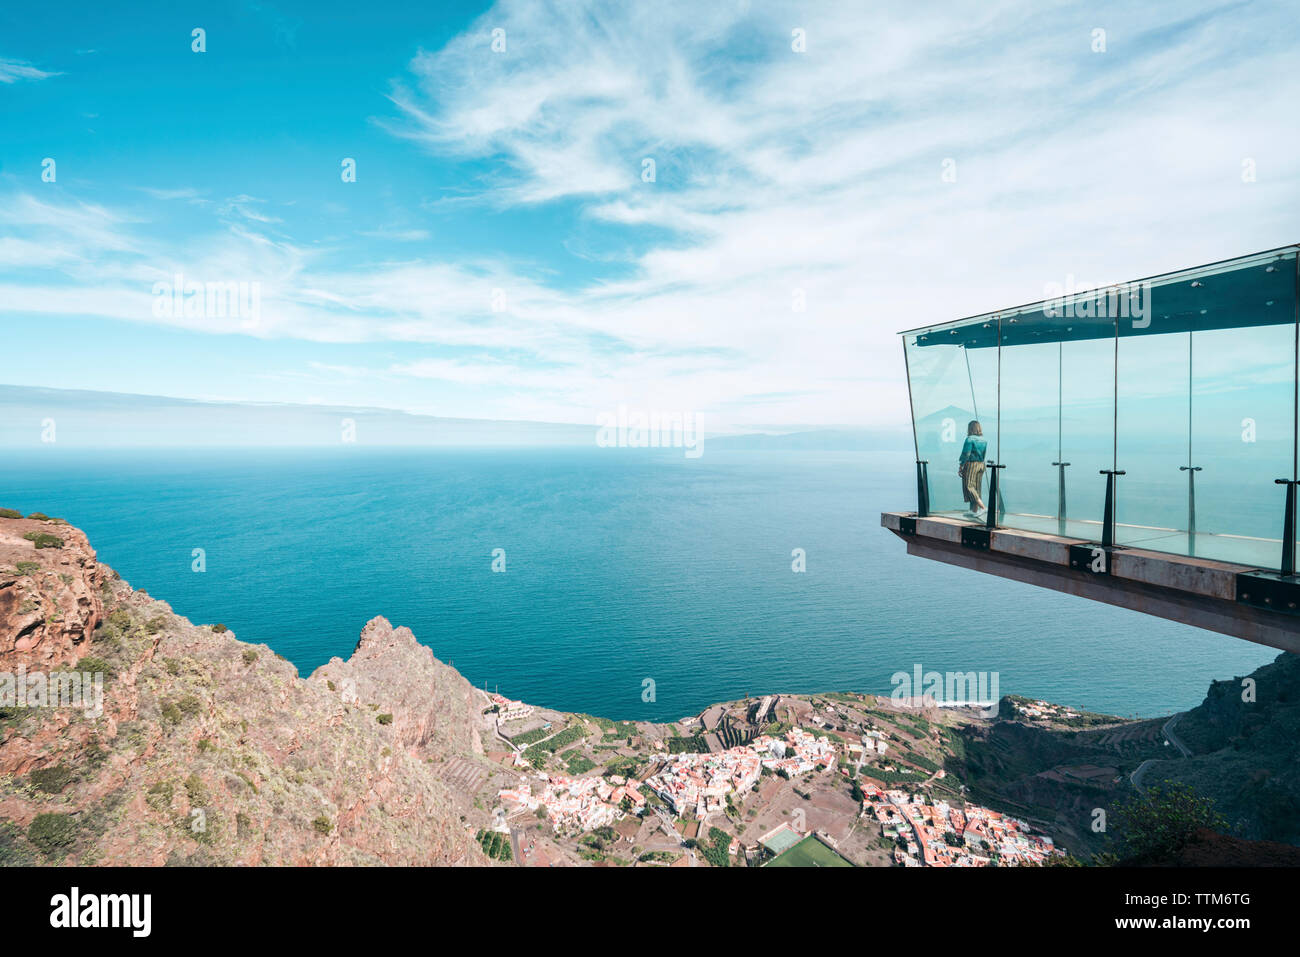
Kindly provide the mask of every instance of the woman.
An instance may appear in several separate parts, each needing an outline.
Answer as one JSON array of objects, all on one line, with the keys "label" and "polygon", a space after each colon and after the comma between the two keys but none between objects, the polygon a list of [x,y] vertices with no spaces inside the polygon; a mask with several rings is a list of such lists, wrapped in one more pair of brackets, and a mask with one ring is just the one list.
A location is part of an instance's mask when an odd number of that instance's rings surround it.
[{"label": "woman", "polygon": [[960,454],[958,473],[962,480],[963,499],[970,505],[972,512],[981,512],[986,507],[981,494],[982,481],[985,470],[985,458],[987,450],[987,443],[983,436],[981,425],[978,420],[971,420],[968,425],[968,432]]}]

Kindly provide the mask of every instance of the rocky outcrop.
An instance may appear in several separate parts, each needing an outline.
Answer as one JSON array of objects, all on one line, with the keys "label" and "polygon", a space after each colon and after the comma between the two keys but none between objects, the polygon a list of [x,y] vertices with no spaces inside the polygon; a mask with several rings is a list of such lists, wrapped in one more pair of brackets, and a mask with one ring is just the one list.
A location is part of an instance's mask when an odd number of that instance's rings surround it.
[{"label": "rocky outcrop", "polygon": [[[85,669],[103,675],[102,714],[76,706],[15,707],[0,700],[0,863],[155,864],[488,864],[472,835],[491,823],[483,809],[501,771],[477,754],[483,703],[472,686],[402,629],[379,617],[367,625],[351,660],[334,659],[307,680],[268,647],[244,644],[220,626],[195,625],[98,565],[82,533],[66,526],[0,518],[0,596],[0,650],[0,672]],[[22,535],[34,528],[58,534],[64,545],[37,550]],[[32,629],[30,601],[46,612]]]},{"label": "rocky outcrop", "polygon": [[353,699],[374,702],[382,713],[393,715],[392,729],[396,739],[405,747],[419,751],[456,752],[483,751],[476,729],[476,715],[481,709],[475,690],[456,670],[437,661],[428,647],[421,645],[408,627],[394,628],[386,618],[375,617],[363,629],[358,644],[348,662],[336,657],[313,673],[311,681],[335,686],[341,702]]},{"label": "rocky outcrop", "polygon": [[83,532],[57,520],[0,518],[0,654],[7,662],[54,667],[80,658],[103,617],[103,604],[100,592],[105,574]]}]

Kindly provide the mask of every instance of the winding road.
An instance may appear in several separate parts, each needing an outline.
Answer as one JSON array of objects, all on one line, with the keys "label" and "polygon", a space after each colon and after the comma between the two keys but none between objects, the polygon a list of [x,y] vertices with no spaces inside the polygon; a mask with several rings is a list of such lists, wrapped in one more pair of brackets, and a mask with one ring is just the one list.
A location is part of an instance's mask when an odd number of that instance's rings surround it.
[{"label": "winding road", "polygon": [[[1162,732],[1167,744],[1173,745],[1184,759],[1192,756],[1192,752],[1175,733],[1173,729],[1183,714],[1179,713],[1171,717],[1162,728]],[[1131,775],[1130,780],[1133,785],[1139,792],[1143,790],[1143,782],[1146,772],[1152,764],[1166,759],[1147,759],[1140,764]]]}]

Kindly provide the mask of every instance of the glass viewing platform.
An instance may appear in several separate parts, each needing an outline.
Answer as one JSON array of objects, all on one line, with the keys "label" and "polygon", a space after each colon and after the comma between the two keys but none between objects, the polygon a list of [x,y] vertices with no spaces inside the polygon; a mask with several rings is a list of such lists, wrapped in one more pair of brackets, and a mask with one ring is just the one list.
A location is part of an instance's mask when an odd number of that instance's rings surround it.
[{"label": "glass viewing platform", "polygon": [[940,516],[992,529],[1016,529],[1096,543],[1103,548],[1131,548],[1226,562],[1290,576],[1295,572],[1298,395],[1300,391],[1300,246],[1290,246],[1218,263],[1092,290],[1048,289],[1051,299],[903,333],[917,463],[918,517]]}]

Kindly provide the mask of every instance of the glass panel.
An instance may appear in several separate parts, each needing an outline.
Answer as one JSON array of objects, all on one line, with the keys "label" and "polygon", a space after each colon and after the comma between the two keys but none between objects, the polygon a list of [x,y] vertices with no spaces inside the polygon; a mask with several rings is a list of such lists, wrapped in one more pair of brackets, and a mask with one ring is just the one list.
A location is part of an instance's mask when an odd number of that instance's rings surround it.
[{"label": "glass panel", "polygon": [[[959,460],[971,421],[980,422],[987,448],[986,459],[991,459],[996,450],[997,386],[997,322],[971,324],[953,324],[915,332],[904,337],[918,457],[929,462],[930,513],[970,517],[970,504],[966,501],[958,472]],[[988,484],[987,473],[981,483],[985,495]]]},{"label": "glass panel", "polygon": [[1099,470],[1113,468],[1114,321],[1109,318],[1077,314],[1070,303],[1053,302],[1024,307],[1002,320],[1001,451],[1006,468],[1001,479],[1006,510],[1001,525],[1091,540],[1100,540],[1105,481]]},{"label": "glass panel", "polygon": [[[1067,535],[1090,541],[1101,541],[1105,502],[1106,477],[1100,471],[1114,468],[1114,420],[1115,344],[1113,333],[1102,338],[1064,343],[1063,372],[1062,454],[1069,465],[1066,469],[1068,522]],[[1113,325],[1102,320],[1095,320],[1099,327]]]},{"label": "glass panel", "polygon": [[1199,332],[1193,335],[1193,419],[1190,464],[1203,470],[1195,474],[1196,535],[1188,553],[1275,570],[1280,565],[1285,489],[1273,480],[1291,476],[1294,439],[1294,410],[1293,397],[1295,326],[1290,324],[1248,329]]},{"label": "glass panel", "polygon": [[1160,319],[1151,319],[1151,336],[1119,336],[1117,461],[1126,474],[1118,478],[1115,544],[1187,553],[1188,481],[1186,472],[1179,468],[1189,466],[1190,332],[1159,333]]},{"label": "glass panel", "polygon": [[1060,391],[1063,343],[1051,342],[1008,347],[1002,350],[1002,379],[1000,435],[1000,463],[1006,466],[999,479],[1004,508],[999,523],[1005,526],[1054,533],[1058,532],[1058,490],[1059,470],[1053,463],[1060,461],[1061,423]]},{"label": "glass panel", "polygon": [[1120,481],[1116,539],[1120,544],[1269,568],[1279,567],[1285,489],[1273,480],[1292,475],[1294,441],[1295,313],[1295,252],[1290,250],[1270,257],[1253,257],[1232,268],[1217,266],[1202,272],[1186,271],[1172,282],[1152,284],[1150,326],[1120,330],[1119,464],[1127,473]]}]

